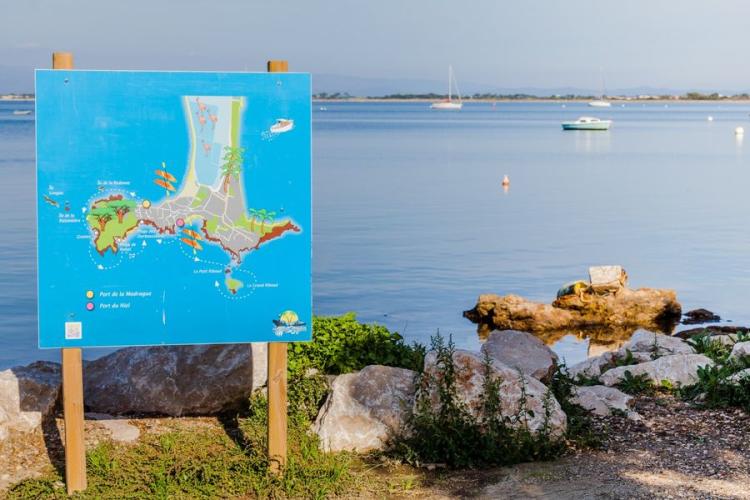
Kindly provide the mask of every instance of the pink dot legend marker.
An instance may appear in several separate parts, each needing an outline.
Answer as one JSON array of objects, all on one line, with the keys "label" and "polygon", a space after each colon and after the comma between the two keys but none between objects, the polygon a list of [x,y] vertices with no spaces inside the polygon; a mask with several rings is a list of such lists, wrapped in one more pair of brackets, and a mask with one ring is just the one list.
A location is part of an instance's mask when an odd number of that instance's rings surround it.
[{"label": "pink dot legend marker", "polygon": [[183,219],[182,218],[178,218],[176,221],[177,226],[182,227],[183,227],[185,223]]},{"label": "pink dot legend marker", "polygon": [[86,309],[89,311],[93,311],[95,307],[94,304],[95,303],[89,302],[86,305]]}]

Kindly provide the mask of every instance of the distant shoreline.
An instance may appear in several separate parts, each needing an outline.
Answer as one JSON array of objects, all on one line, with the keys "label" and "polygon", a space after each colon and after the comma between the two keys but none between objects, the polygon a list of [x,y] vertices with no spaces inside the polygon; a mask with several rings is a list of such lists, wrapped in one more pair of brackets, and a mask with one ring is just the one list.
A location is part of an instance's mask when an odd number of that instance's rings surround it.
[{"label": "distant shoreline", "polygon": [[[719,99],[715,100],[699,99],[645,99],[634,98],[607,101],[613,105],[633,103],[676,104],[684,103],[693,104],[697,103],[718,104],[750,104],[750,99]],[[397,103],[401,102],[420,103],[431,103],[440,99],[416,98],[405,98],[351,97],[349,98],[313,98],[313,103],[335,103],[339,102],[356,103]],[[524,102],[565,104],[566,103],[587,103],[594,99],[586,98],[516,98],[500,98],[494,99],[478,98],[476,99],[464,99],[462,103],[503,103]],[[26,97],[22,98],[8,98],[2,97],[0,102],[35,102],[35,98]]]},{"label": "distant shoreline", "polygon": [[[724,99],[716,100],[694,99],[642,99],[634,98],[632,99],[610,100],[609,102],[614,106],[621,104],[638,103],[669,104],[676,104],[685,103],[692,104],[696,103],[719,104],[746,104],[750,105],[750,99]],[[358,103],[397,103],[401,102],[420,103],[430,103],[438,101],[440,99],[414,98],[380,98],[353,97],[349,98],[338,98],[334,99],[314,98],[313,103],[335,103],[339,102]],[[523,102],[556,103],[562,104],[569,103],[587,103],[595,99],[585,98],[560,99],[546,98],[525,98],[513,99],[509,98],[487,99],[464,99],[462,103],[504,103]]]}]

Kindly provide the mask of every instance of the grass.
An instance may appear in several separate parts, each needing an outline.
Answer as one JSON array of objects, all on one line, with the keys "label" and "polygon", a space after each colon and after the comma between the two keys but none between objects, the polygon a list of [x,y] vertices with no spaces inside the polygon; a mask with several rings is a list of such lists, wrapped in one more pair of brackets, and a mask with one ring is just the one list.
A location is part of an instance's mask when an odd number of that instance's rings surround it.
[{"label": "grass", "polygon": [[[278,477],[269,473],[266,452],[266,400],[261,394],[252,399],[245,415],[225,415],[222,419],[225,428],[204,426],[194,429],[180,429],[158,435],[149,433],[135,445],[129,446],[102,442],[87,453],[88,488],[79,498],[222,498],[243,496],[323,498],[353,490],[359,485],[352,468],[362,460],[349,453],[327,454],[319,451],[317,437],[308,431],[309,423],[306,412],[294,411],[289,417],[288,462],[284,474]],[[61,477],[54,471],[41,478],[24,481],[11,489],[7,498],[66,498]]]}]

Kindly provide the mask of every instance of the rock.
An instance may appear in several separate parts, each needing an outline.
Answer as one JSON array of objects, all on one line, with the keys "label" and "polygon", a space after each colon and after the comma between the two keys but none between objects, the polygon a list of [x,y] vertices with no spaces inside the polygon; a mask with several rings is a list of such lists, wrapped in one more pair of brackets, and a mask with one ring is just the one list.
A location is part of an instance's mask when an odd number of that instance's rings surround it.
[{"label": "rock", "polygon": [[[525,386],[526,398],[526,416],[529,430],[534,434],[542,429],[544,424],[544,401],[549,389],[539,381],[505,365],[496,360],[491,360],[491,369],[493,377],[500,377],[501,381],[500,389],[501,415],[512,418],[520,413],[522,390]],[[457,389],[458,397],[475,417],[480,415],[480,408],[484,379],[484,369],[483,358],[479,354],[462,350],[455,350],[453,360],[456,370]],[[567,424],[567,419],[558,402],[550,395],[550,416],[548,424],[552,435],[559,436],[564,434]],[[429,376],[439,378],[441,374],[436,358],[435,351],[427,353],[424,372]],[[437,407],[438,397],[434,391],[431,397],[433,404]],[[520,421],[513,425],[523,425]]]},{"label": "rock", "polygon": [[618,352],[618,356],[625,356],[628,349],[634,354],[639,353],[655,354],[659,356],[675,354],[691,354],[696,353],[694,349],[680,338],[648,331],[644,330],[637,330],[628,342],[624,344]]},{"label": "rock", "polygon": [[743,379],[750,379],[750,368],[748,368],[738,372],[727,378],[727,382],[737,384]]},{"label": "rock", "polygon": [[492,294],[481,295],[474,308],[463,313],[466,318],[479,325],[480,334],[490,329],[509,330],[517,330],[537,333],[552,330],[581,329],[601,326],[626,327],[633,326],[662,331],[670,331],[681,316],[681,307],[673,290],[664,290],[644,288],[635,290],[625,288],[615,294],[600,295],[591,293],[580,295],[568,295],[557,298],[552,304],[544,304],[530,301],[515,295],[500,296]]},{"label": "rock", "polygon": [[615,388],[601,385],[576,387],[574,396],[570,401],[597,415],[602,416],[611,415],[613,409],[623,412],[628,415],[633,404],[633,397],[626,394]]},{"label": "rock", "polygon": [[486,353],[493,359],[512,368],[518,369],[523,373],[538,380],[548,380],[554,372],[559,357],[540,340],[529,333],[512,330],[493,331],[481,348],[482,353]]},{"label": "rock", "polygon": [[614,353],[610,352],[607,352],[602,355],[590,358],[568,368],[568,373],[571,378],[576,379],[580,376],[592,378],[600,376],[602,372],[614,365]]},{"label": "rock", "polygon": [[750,341],[746,341],[744,342],[739,342],[735,343],[730,354],[730,359],[737,359],[746,357],[750,356]]},{"label": "rock", "polygon": [[166,346],[122,349],[86,364],[84,371],[85,404],[90,411],[113,414],[157,414],[175,416],[212,414],[245,400],[251,393],[265,383],[267,368],[266,344],[233,344],[229,345],[186,346]]},{"label": "rock", "polygon": [[611,386],[621,382],[627,370],[634,376],[645,374],[655,384],[659,385],[663,381],[667,381],[676,386],[690,385],[697,382],[697,368],[708,365],[713,366],[714,362],[706,356],[698,354],[675,354],[661,357],[655,360],[633,365],[613,368],[603,373],[600,379],[604,385]]},{"label": "rock", "polygon": [[736,334],[742,332],[750,332],[750,327],[724,326],[718,326],[714,325],[698,328],[694,328],[677,332],[673,336],[684,339],[688,339],[700,335],[708,334],[717,335]]},{"label": "rock", "polygon": [[125,443],[131,443],[137,441],[140,436],[140,430],[137,426],[132,425],[126,420],[117,418],[107,414],[97,413],[86,413],[84,418],[94,421],[109,432],[110,437],[113,441]]},{"label": "rock", "polygon": [[44,419],[53,413],[60,393],[61,381],[61,370],[60,365],[56,363],[39,361],[23,367],[16,367],[0,372],[0,440],[4,440],[13,432],[30,432],[40,427]]},{"label": "rock", "polygon": [[682,324],[697,324],[711,322],[716,322],[722,320],[719,316],[708,310],[701,308],[692,310],[685,313],[686,318],[682,320]]},{"label": "rock", "polygon": [[365,451],[383,448],[390,436],[401,428],[413,404],[416,372],[400,368],[372,365],[364,368],[358,372],[340,375],[333,381],[330,393],[319,413],[313,426],[313,430],[320,438],[322,448],[326,451]]}]

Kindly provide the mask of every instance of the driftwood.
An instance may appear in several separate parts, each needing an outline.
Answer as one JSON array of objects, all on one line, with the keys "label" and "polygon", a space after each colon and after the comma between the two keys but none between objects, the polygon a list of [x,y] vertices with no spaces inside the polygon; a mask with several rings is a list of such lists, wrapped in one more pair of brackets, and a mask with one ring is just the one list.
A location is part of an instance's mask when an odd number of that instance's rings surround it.
[{"label": "driftwood", "polygon": [[492,294],[480,295],[475,308],[463,312],[464,317],[479,325],[480,332],[496,329],[511,329],[537,333],[552,331],[608,327],[619,328],[640,327],[669,333],[681,317],[681,307],[673,290],[642,288],[637,290],[623,288],[616,293],[603,295],[592,293],[559,296],[551,305],[529,301],[517,295],[500,296]]}]

